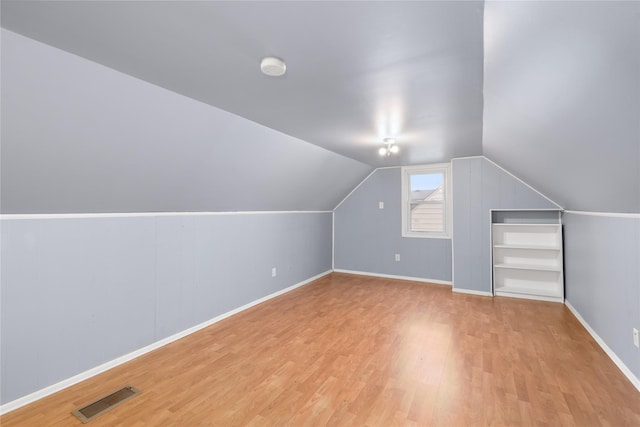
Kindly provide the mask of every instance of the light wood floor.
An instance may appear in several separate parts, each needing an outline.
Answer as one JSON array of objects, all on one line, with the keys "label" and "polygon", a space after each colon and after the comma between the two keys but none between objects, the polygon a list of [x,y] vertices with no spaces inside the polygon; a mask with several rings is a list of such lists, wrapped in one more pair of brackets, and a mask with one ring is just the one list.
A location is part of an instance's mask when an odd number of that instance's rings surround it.
[{"label": "light wood floor", "polygon": [[128,383],[142,390],[142,394],[89,423],[93,426],[191,426],[208,425],[231,426],[303,425],[358,426],[511,426],[528,425],[567,426],[640,426],[640,395],[562,304],[455,294],[447,286],[334,274],[248,310],[119,367],[1,417],[1,426],[73,426],[82,424],[69,414],[73,409]]}]

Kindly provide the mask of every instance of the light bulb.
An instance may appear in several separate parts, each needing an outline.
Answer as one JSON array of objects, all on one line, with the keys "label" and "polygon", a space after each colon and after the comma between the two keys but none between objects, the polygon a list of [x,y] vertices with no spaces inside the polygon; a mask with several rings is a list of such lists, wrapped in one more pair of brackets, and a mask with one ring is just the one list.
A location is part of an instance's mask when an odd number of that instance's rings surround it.
[{"label": "light bulb", "polygon": [[380,156],[384,156],[387,155],[387,148],[385,147],[381,147],[378,152]]},{"label": "light bulb", "polygon": [[400,148],[396,145],[392,145],[389,149],[390,152],[394,154],[398,153],[399,149]]}]

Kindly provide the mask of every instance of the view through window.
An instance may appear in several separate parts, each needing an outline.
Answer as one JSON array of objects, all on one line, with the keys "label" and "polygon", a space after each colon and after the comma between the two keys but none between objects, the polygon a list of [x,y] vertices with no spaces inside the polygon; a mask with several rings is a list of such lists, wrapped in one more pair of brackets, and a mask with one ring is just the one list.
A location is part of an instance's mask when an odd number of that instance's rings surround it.
[{"label": "view through window", "polygon": [[444,216],[445,212],[444,199],[444,173],[426,173],[424,174],[410,174],[410,230],[420,232],[444,232]]},{"label": "view through window", "polygon": [[403,207],[403,237],[420,237],[449,238],[449,187],[449,164],[439,164],[435,165],[403,167],[402,181]]}]

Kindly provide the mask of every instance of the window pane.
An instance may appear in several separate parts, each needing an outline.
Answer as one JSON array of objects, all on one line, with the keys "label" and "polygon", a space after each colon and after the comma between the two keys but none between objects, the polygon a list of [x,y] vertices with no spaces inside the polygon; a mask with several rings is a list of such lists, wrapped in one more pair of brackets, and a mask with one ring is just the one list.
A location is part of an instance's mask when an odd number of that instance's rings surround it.
[{"label": "window pane", "polygon": [[414,174],[410,175],[410,192],[409,196],[410,212],[410,231],[435,232],[444,232],[444,173],[430,173],[428,174]]},{"label": "window pane", "polygon": [[444,173],[430,173],[426,174],[410,174],[410,192],[418,191],[433,190],[439,187],[441,187],[444,182]]},{"label": "window pane", "polygon": [[411,227],[411,231],[432,232],[444,232],[444,202],[438,203],[422,203],[412,206],[410,213]]}]

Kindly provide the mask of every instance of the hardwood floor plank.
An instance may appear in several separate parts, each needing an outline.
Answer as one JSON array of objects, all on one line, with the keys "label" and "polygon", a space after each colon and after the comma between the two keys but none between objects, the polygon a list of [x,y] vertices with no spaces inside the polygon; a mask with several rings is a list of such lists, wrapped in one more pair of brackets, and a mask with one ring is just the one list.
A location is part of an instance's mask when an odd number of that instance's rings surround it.
[{"label": "hardwood floor plank", "polygon": [[334,273],[313,283],[256,306],[173,343],[39,401],[0,417],[1,426],[68,426],[83,425],[70,414],[73,409],[128,383],[143,391],[140,395],[91,422],[93,426],[324,426],[640,426],[640,395],[568,310],[561,304],[506,298],[491,298],[452,293],[447,286]]}]

